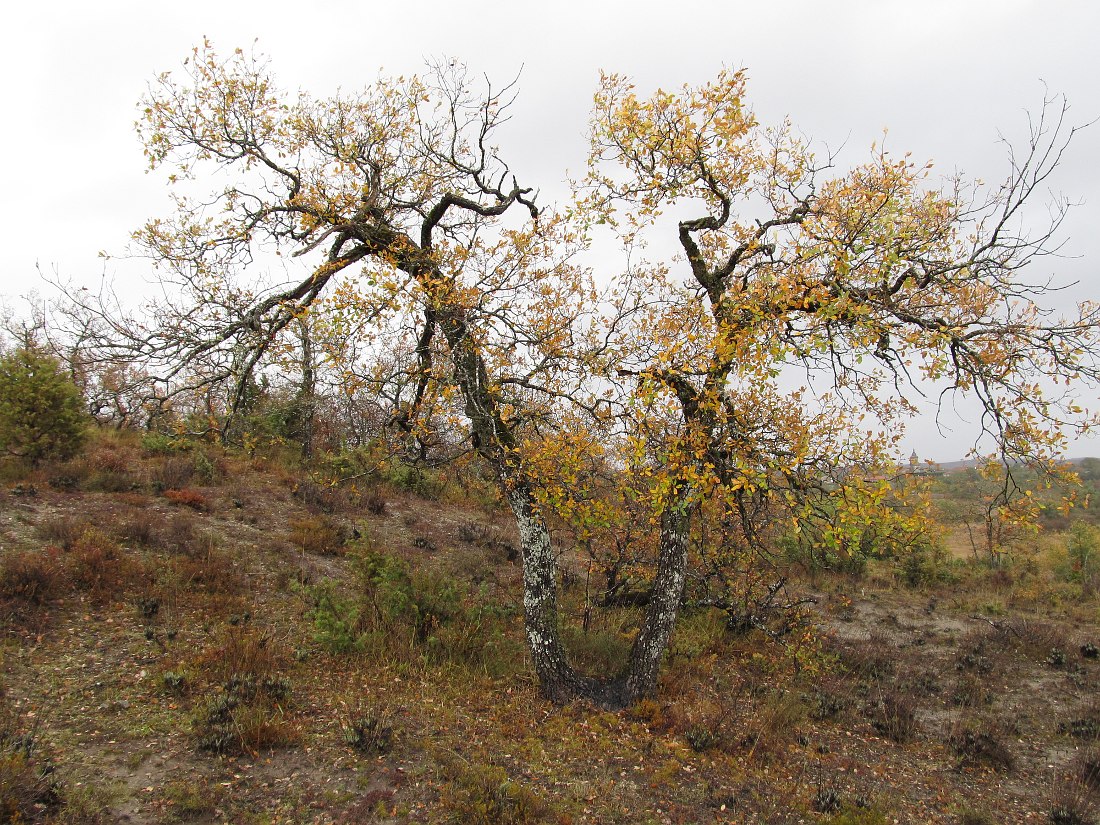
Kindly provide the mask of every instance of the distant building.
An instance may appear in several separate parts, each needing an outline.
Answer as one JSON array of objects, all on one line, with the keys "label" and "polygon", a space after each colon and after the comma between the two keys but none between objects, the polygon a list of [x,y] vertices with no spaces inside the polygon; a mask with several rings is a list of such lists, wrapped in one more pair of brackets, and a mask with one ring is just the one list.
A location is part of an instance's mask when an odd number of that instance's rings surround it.
[{"label": "distant building", "polygon": [[926,476],[942,476],[944,472],[940,465],[931,461],[922,463],[915,449],[914,449],[909,458],[907,466],[899,466],[898,471],[904,474]]}]

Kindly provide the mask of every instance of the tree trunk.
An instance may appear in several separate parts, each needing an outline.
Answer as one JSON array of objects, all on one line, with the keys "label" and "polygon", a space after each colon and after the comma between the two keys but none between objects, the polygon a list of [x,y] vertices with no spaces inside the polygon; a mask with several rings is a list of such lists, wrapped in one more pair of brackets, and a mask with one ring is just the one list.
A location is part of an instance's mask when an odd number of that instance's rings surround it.
[{"label": "tree trunk", "polygon": [[684,589],[688,552],[688,537],[691,515],[683,494],[662,513],[660,544],[657,570],[643,624],[633,645],[623,691],[623,704],[631,704],[655,693],[661,664],[677,620]]},{"label": "tree trunk", "polygon": [[509,491],[508,497],[519,531],[522,551],[523,595],[526,637],[542,695],[554,703],[562,703],[575,698],[585,698],[603,706],[608,704],[605,695],[607,683],[581,675],[570,664],[559,632],[557,597],[557,564],[547,528],[536,508],[533,492],[528,484],[520,482]]},{"label": "tree trunk", "polygon": [[298,433],[303,458],[309,459],[313,457],[316,408],[316,378],[312,334],[308,321],[304,318],[298,318],[298,327],[301,346],[301,381],[295,401],[295,410],[299,432]]}]

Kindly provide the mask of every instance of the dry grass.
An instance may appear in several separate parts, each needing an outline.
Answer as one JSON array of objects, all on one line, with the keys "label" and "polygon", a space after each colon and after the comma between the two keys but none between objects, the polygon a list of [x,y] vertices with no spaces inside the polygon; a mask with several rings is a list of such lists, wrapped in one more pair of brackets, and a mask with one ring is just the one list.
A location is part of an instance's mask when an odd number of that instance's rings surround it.
[{"label": "dry grass", "polygon": [[[599,822],[925,823],[1050,821],[1056,803],[1049,764],[1057,765],[1060,786],[1076,805],[1098,784],[1094,734],[1100,722],[1086,698],[1100,666],[1071,646],[1066,667],[1047,664],[1050,650],[1071,640],[1058,616],[1024,613],[1002,588],[1036,587],[1036,579],[1015,570],[1011,583],[982,581],[977,597],[966,580],[899,592],[875,564],[864,581],[818,575],[826,609],[816,618],[840,639],[832,643],[801,630],[775,641],[755,632],[734,636],[704,611],[685,614],[655,696],[618,715],[577,704],[555,708],[539,699],[525,658],[518,570],[501,549],[508,538],[480,504],[430,503],[379,482],[362,499],[382,501],[369,523],[372,554],[332,552],[356,511],[272,460],[273,476],[241,460],[231,472],[186,469],[201,448],[154,454],[123,471],[146,482],[141,491],[66,493],[40,486],[38,496],[19,500],[28,518],[0,559],[0,599],[44,618],[31,629],[11,625],[20,638],[2,660],[24,726],[43,714],[38,755],[56,759],[70,806],[56,821],[80,821],[80,786],[117,780],[99,821],[116,821],[122,809],[153,822],[192,817],[230,821]],[[637,609],[595,610],[589,632],[568,630],[574,654],[596,673],[616,668],[638,627]],[[171,458],[176,479],[211,484],[200,493],[218,506],[204,516],[150,494]],[[324,585],[356,614],[347,650],[323,643],[317,597]],[[583,585],[561,591],[564,622],[578,629],[585,609]],[[1073,645],[1100,632],[1085,602]],[[1059,696],[1058,717],[1026,711],[1051,694]],[[437,546],[433,554],[411,547],[418,535]],[[998,629],[971,617],[979,612],[1004,625]],[[997,612],[974,608],[977,598],[999,606]]]}]

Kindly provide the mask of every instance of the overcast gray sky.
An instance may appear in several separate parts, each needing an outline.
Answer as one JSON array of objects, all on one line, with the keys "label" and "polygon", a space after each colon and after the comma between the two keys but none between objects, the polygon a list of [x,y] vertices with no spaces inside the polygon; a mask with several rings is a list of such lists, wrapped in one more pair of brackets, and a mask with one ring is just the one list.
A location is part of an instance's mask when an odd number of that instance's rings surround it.
[{"label": "overcast gray sky", "polygon": [[[35,263],[75,282],[94,285],[105,272],[140,286],[136,261],[100,260],[97,252],[124,253],[130,231],[169,207],[162,177],[148,174],[133,128],[137,101],[153,73],[175,68],[205,35],[223,55],[257,40],[284,86],[320,94],[369,82],[383,69],[390,74],[417,72],[427,57],[449,55],[503,83],[522,69],[520,96],[501,146],[523,179],[535,182],[547,197],[561,192],[567,172],[579,173],[585,159],[585,120],[600,69],[632,75],[642,91],[710,80],[722,66],[748,68],[750,103],[764,123],[789,116],[811,139],[862,153],[889,128],[888,146],[935,162],[944,174],[959,169],[991,181],[1003,177],[1005,156],[999,134],[1019,144],[1027,135],[1026,110],[1037,110],[1046,91],[1068,96],[1074,123],[1100,118],[1100,3],[1089,0],[793,0],[785,2],[560,2],[553,4],[510,2],[324,2],[313,12],[302,2],[61,2],[18,3],[5,10],[4,48],[0,50],[0,155],[5,165],[0,203],[6,254],[0,268],[0,292],[10,299],[35,287]],[[1081,204],[1066,225],[1068,259],[1048,261],[1053,276],[1080,281],[1079,296],[1099,298],[1100,230],[1100,124],[1080,134],[1053,187]],[[928,425],[916,426],[907,447],[943,461],[958,457],[970,443],[960,422],[945,439]],[[1100,453],[1100,445],[1088,440],[1070,452]]]}]

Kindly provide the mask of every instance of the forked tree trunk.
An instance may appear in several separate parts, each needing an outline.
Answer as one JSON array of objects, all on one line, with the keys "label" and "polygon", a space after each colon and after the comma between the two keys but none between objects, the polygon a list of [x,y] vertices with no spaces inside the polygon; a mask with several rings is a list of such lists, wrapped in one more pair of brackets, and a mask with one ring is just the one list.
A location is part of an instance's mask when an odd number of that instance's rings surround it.
[{"label": "forked tree trunk", "polygon": [[523,554],[523,595],[527,641],[543,697],[558,703],[581,698],[610,709],[622,709],[656,692],[661,665],[675,626],[683,593],[687,560],[690,513],[685,505],[670,507],[662,518],[657,572],[641,629],[634,643],[624,672],[603,680],[581,675],[570,663],[560,635],[557,601],[557,562],[545,524],[538,514],[530,486],[523,484],[510,490],[509,499],[519,530]]},{"label": "forked tree trunk", "polygon": [[678,489],[662,519],[658,566],[650,602],[624,672],[602,680],[583,675],[571,665],[560,632],[557,593],[557,561],[545,521],[539,512],[534,490],[518,456],[514,435],[501,415],[483,359],[466,326],[462,310],[445,306],[435,309],[435,319],[448,343],[456,382],[463,395],[465,409],[479,454],[491,464],[516,521],[522,549],[523,595],[526,638],[542,696],[558,704],[579,698],[610,709],[621,709],[655,692],[660,668],[678,614],[684,586],[690,516],[685,489]]}]

